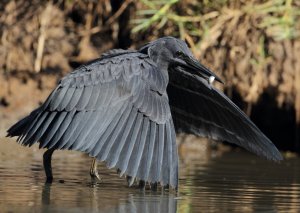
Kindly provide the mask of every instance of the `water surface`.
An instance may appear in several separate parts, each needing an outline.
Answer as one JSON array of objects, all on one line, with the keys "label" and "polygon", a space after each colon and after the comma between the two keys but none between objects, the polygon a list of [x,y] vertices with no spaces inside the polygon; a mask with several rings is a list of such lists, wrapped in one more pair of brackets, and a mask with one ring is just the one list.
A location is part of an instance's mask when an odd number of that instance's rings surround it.
[{"label": "water surface", "polygon": [[185,152],[180,156],[180,177],[178,194],[173,191],[159,191],[155,192],[148,190],[142,191],[135,187],[128,188],[125,179],[118,176],[115,171],[106,169],[104,165],[98,166],[102,177],[102,182],[96,183],[91,181],[89,175],[89,168],[91,161],[89,157],[79,152],[61,151],[55,152],[53,156],[53,166],[54,180],[52,184],[44,184],[45,177],[42,165],[42,157],[43,151],[36,147],[28,148],[20,146],[12,140],[0,139],[0,212],[150,212],[160,212],[165,213],[186,212],[300,212],[300,159],[295,157],[288,159],[279,164],[272,163],[245,152],[228,152],[222,155],[216,155],[212,153],[198,151],[193,153]]}]

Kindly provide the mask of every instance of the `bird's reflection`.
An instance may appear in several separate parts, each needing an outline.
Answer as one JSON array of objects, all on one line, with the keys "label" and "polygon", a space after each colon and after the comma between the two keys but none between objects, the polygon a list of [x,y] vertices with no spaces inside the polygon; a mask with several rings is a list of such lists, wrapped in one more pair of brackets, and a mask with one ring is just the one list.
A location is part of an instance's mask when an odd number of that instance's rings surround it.
[{"label": "bird's reflection", "polygon": [[48,183],[46,181],[43,187],[42,194],[42,204],[45,205],[49,205],[50,203],[51,186],[51,183]]},{"label": "bird's reflection", "polygon": [[[73,198],[72,202],[78,202],[76,206],[80,206],[84,209],[87,209],[91,212],[98,212],[121,213],[125,212],[132,213],[139,212],[150,213],[155,212],[160,213],[175,213],[177,210],[177,203],[175,192],[165,192],[141,191],[138,189],[127,188],[127,190],[124,188],[118,190],[114,187],[110,189],[106,186],[99,184],[95,184],[91,185],[87,185],[78,187],[78,192],[74,191],[74,187],[72,187],[72,195],[77,194]],[[51,210],[49,208],[58,210],[68,205],[68,203],[62,204],[65,202],[71,202],[59,199],[57,189],[65,190],[69,190],[65,187],[59,187],[63,185],[63,183],[46,183],[43,185],[41,202],[43,211]]]},{"label": "bird's reflection", "polygon": [[121,213],[125,212],[132,213],[139,212],[150,213],[154,212],[165,213],[175,213],[177,208],[177,202],[173,195],[156,195],[134,194],[136,195],[131,194],[126,202],[121,203],[115,208],[108,212],[117,212]]}]

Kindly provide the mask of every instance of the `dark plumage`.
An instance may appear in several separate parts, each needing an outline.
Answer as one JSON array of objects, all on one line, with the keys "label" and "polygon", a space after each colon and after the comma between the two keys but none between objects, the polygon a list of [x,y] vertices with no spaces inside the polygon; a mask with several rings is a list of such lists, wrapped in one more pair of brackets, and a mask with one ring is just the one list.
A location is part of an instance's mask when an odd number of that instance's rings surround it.
[{"label": "dark plumage", "polygon": [[282,160],[281,155],[272,143],[249,119],[242,111],[221,92],[215,89],[210,83],[215,79],[221,83],[221,79],[195,60],[184,41],[170,37],[165,37],[149,43],[137,51],[127,50],[115,50],[105,53],[102,57],[76,69],[61,80],[58,85],[43,104],[29,115],[11,127],[8,131],[8,136],[19,136],[18,141],[25,146],[30,146],[37,142],[41,143],[40,148],[52,149],[44,157],[47,176],[52,178],[51,168],[46,162],[50,154],[50,163],[53,150],[58,149],[65,149],[76,150],[85,152],[101,161],[105,161],[109,168],[117,168],[123,174],[130,176],[129,180],[131,185],[135,178],[144,181],[177,187],[178,183],[178,160],[175,131],[189,133],[228,141],[266,158],[276,161]]}]

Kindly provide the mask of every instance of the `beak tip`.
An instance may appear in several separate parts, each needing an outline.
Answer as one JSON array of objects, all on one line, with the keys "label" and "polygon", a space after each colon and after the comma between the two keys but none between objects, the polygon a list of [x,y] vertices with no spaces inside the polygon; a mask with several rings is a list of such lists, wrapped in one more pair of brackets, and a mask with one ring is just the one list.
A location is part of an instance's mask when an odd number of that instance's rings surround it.
[{"label": "beak tip", "polygon": [[221,84],[225,85],[225,83],[222,79],[217,76],[214,76],[216,81],[220,82]]},{"label": "beak tip", "polygon": [[208,80],[209,84],[212,84],[215,80],[220,83],[224,85],[225,85],[224,81],[223,81],[218,77],[214,76],[210,76]]}]

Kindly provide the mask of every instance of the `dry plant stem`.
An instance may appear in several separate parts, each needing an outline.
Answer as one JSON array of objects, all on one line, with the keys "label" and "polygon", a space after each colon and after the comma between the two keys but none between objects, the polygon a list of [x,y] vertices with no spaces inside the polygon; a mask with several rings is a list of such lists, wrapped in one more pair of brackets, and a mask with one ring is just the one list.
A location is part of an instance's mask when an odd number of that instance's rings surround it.
[{"label": "dry plant stem", "polygon": [[111,27],[110,25],[115,22],[115,21],[126,9],[131,2],[133,2],[133,0],[126,0],[121,6],[107,21],[104,28],[99,26],[86,30],[83,32],[81,32],[82,37],[83,36],[88,33],[90,35],[95,34],[103,30],[108,29]]},{"label": "dry plant stem", "polygon": [[40,72],[42,63],[42,61],[44,46],[46,37],[44,29],[43,31],[41,26],[41,32],[38,40],[37,55],[35,60],[34,69],[36,73]]},{"label": "dry plant stem", "polygon": [[40,34],[38,39],[38,43],[36,57],[34,65],[34,68],[35,72],[40,72],[42,64],[43,53],[44,49],[45,41],[47,37],[47,28],[50,18],[51,20],[51,16],[52,4],[50,3],[48,4],[47,4],[46,8],[43,14],[41,14],[40,19]]},{"label": "dry plant stem", "polygon": [[90,39],[91,32],[90,34],[90,32],[92,24],[93,17],[92,13],[93,9],[93,3],[91,2],[89,2],[88,7],[88,13],[86,15],[85,20],[86,18],[85,27],[85,32],[83,37],[85,37],[82,39],[85,39],[89,41]]},{"label": "dry plant stem", "polygon": [[116,12],[117,13],[113,13],[115,14],[113,15],[108,19],[107,24],[108,25],[112,24],[125,10],[132,1],[133,3],[133,0],[126,0]]}]

